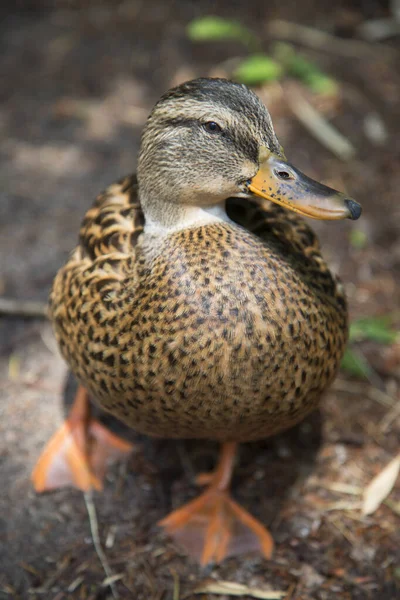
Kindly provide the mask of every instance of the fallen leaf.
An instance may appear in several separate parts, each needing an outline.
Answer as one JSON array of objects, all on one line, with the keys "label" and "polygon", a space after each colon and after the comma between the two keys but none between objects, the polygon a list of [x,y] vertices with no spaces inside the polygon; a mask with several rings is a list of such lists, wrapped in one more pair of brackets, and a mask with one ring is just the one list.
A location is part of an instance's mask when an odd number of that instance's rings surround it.
[{"label": "fallen leaf", "polygon": [[106,586],[105,587],[109,586],[113,583],[120,580],[124,577],[124,574],[116,574],[105,578],[102,582],[102,586]]},{"label": "fallen leaf", "polygon": [[326,489],[341,493],[358,496],[363,492],[361,487],[352,485],[344,483],[338,482],[327,482],[321,481],[320,486]]},{"label": "fallen leaf", "polygon": [[340,511],[355,510],[361,508],[360,502],[349,502],[345,500],[329,503],[324,504],[321,508],[322,512],[334,511],[338,510]]},{"label": "fallen leaf", "polygon": [[387,497],[390,493],[398,476],[400,468],[400,453],[396,458],[392,459],[382,471],[378,475],[374,477],[365,489],[363,494],[362,515],[368,515],[373,513]]},{"label": "fallen leaf", "polygon": [[280,591],[270,591],[252,587],[243,584],[227,581],[217,581],[209,580],[196,587],[191,593],[198,594],[203,594],[207,593],[220,595],[237,596],[249,596],[253,598],[264,600],[281,600],[286,596],[286,592]]}]

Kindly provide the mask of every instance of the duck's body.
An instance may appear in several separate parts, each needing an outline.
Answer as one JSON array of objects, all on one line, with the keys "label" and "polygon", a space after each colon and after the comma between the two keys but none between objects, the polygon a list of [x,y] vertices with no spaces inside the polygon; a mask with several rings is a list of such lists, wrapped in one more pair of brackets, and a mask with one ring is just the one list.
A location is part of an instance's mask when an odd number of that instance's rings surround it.
[{"label": "duck's body", "polygon": [[[114,185],[99,197],[84,219],[78,247],[56,277],[51,295],[50,312],[62,353],[82,385],[69,418],[47,446],[33,473],[37,491],[72,483],[81,489],[100,488],[107,457],[127,453],[131,448],[90,417],[88,391],[102,407],[139,432],[155,436],[175,438],[204,438],[224,443],[216,473],[199,478],[210,486],[200,497],[162,520],[160,524],[204,563],[255,548],[269,557],[273,546],[269,532],[228,496],[236,443],[264,438],[295,424],[313,409],[337,370],[344,348],[347,332],[347,311],[342,289],[322,258],[315,235],[295,213],[322,219],[358,218],[361,210],[357,202],[306,177],[287,162],[273,130],[269,114],[255,94],[243,86],[222,80],[198,79],[178,87],[163,96],[150,115],[143,134],[138,165],[138,185],[134,176]],[[260,205],[260,196],[273,202]]]},{"label": "duck's body", "polygon": [[295,424],[316,406],[322,392],[334,377],[343,351],[347,333],[345,302],[341,286],[331,274],[321,256],[317,239],[301,218],[273,204],[266,210],[250,202],[245,208],[236,199],[229,200],[227,210],[233,221],[220,220],[171,232],[146,232],[145,221],[137,196],[137,186],[133,178],[128,178],[100,196],[85,218],[81,231],[80,244],[65,267],[57,274],[51,297],[51,315],[62,352],[73,371],[101,406],[141,433],[172,438],[204,438],[222,441],[248,441],[263,438]]}]

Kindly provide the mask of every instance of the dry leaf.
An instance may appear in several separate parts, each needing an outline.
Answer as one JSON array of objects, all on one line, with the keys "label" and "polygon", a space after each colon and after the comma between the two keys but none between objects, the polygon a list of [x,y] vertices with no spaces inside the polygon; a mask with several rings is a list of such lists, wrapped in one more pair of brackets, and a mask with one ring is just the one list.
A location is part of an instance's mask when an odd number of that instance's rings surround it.
[{"label": "dry leaf", "polygon": [[372,514],[389,495],[394,485],[400,470],[400,453],[397,457],[390,461],[386,467],[376,476],[371,481],[365,489],[363,496],[362,514],[367,515]]},{"label": "dry leaf", "polygon": [[263,600],[281,600],[286,596],[286,592],[280,591],[273,591],[263,590],[259,588],[249,587],[246,585],[228,581],[218,581],[208,580],[197,587],[190,593],[199,594],[203,594],[208,593],[220,595],[237,596],[242,596],[244,595]]},{"label": "dry leaf", "polygon": [[114,574],[116,575],[112,575],[106,578],[102,581],[102,586],[109,586],[113,583],[120,580],[124,577],[124,574]]},{"label": "dry leaf", "polygon": [[340,501],[329,503],[324,504],[321,508],[321,512],[337,511],[336,510],[342,511],[355,510],[362,508],[360,502],[349,502],[345,500],[340,500]]},{"label": "dry leaf", "polygon": [[344,483],[338,482],[325,482],[321,481],[320,485],[326,489],[341,493],[358,496],[363,492],[361,487],[352,485]]}]

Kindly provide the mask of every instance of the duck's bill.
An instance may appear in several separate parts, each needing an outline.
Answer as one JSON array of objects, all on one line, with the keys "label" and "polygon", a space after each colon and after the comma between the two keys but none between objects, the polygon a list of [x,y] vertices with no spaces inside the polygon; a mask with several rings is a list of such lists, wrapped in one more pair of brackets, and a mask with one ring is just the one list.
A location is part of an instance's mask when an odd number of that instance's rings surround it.
[{"label": "duck's bill", "polygon": [[257,173],[248,183],[248,189],[257,196],[267,199],[302,215],[321,220],[336,220],[348,218],[355,220],[361,216],[361,206],[353,199],[308,177],[292,165],[277,155],[265,149],[263,158],[260,162],[260,167]]}]

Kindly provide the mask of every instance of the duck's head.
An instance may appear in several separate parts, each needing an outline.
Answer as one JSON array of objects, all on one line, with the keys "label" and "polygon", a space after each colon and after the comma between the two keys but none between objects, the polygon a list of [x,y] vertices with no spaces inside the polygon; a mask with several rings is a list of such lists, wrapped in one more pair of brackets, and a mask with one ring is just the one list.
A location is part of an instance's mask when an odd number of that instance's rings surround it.
[{"label": "duck's head", "polygon": [[157,103],[150,115],[143,133],[138,168],[139,189],[144,210],[156,214],[173,214],[173,207],[179,206],[205,208],[220,206],[230,197],[253,198],[257,196],[274,202],[303,215],[318,219],[334,220],[346,218],[357,219],[361,213],[361,207],[357,202],[343,194],[311,179],[287,162],[282,148],[277,140],[269,113],[258,97],[245,86],[222,79],[199,78],[185,83],[168,91]]}]

